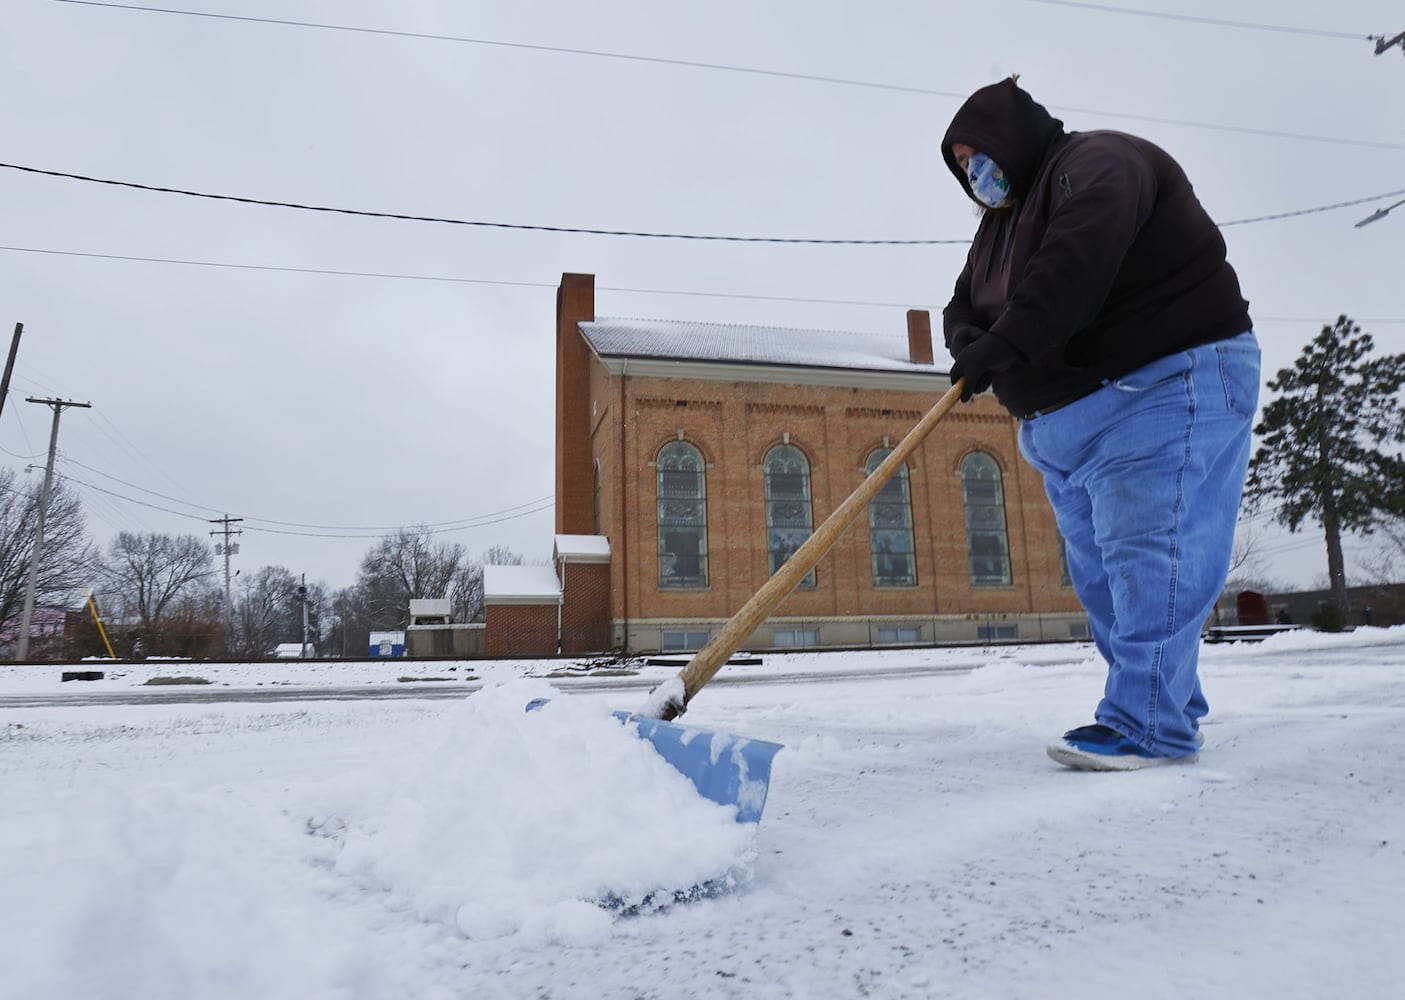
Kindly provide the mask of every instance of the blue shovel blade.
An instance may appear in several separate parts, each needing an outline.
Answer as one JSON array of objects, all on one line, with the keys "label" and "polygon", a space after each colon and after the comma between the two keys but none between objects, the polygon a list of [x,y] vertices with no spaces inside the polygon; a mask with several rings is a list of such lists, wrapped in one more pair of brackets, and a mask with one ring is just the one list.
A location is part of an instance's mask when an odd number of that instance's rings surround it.
[{"label": "blue shovel blade", "polygon": [[[690,780],[703,797],[719,804],[737,806],[737,823],[756,823],[760,821],[768,792],[772,760],[784,745],[762,740],[755,740],[674,723],[617,710],[613,715],[626,725],[633,725],[641,738],[648,740],[668,763]],[[548,699],[538,698],[527,703],[526,712],[538,711],[548,703]]]},{"label": "blue shovel blade", "polygon": [[625,724],[635,726],[639,736],[649,741],[666,761],[691,781],[703,797],[722,805],[737,806],[736,822],[755,823],[760,821],[767,795],[773,758],[783,745],[673,723],[620,711],[612,713]]}]

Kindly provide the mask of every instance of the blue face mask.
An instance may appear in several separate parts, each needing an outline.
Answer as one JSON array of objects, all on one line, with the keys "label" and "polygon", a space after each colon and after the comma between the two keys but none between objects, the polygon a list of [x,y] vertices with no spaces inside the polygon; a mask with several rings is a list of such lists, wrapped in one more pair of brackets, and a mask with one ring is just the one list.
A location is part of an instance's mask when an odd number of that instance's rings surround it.
[{"label": "blue face mask", "polygon": [[990,208],[998,208],[1006,201],[1010,193],[1008,180],[1003,176],[999,167],[984,154],[975,152],[969,159],[967,169],[967,179],[973,193],[980,202]]}]

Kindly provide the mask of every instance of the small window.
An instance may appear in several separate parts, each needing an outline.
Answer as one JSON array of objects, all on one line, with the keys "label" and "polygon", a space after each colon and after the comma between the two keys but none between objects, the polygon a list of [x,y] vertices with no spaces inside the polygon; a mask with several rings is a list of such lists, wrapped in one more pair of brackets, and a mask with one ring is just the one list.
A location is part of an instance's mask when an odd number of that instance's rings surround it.
[{"label": "small window", "polygon": [[988,625],[978,626],[978,638],[984,640],[1013,640],[1018,638],[1018,626],[1011,624],[1003,624],[1001,625]]},{"label": "small window", "polygon": [[[810,469],[808,460],[802,451],[793,445],[784,444],[771,448],[764,459],[767,544],[770,574],[774,575],[811,535],[813,524]],[[816,572],[812,569],[798,585],[802,588],[814,588],[817,584]]]},{"label": "small window", "polygon": [[915,644],[921,641],[921,631],[919,627],[880,627],[877,631],[877,643],[882,644]]},{"label": "small window", "polygon": [[[874,587],[916,587],[915,561],[912,511],[907,467],[903,464],[869,504],[869,525]],[[870,475],[893,450],[886,448],[873,451],[866,463],[866,470]]]},{"label": "small window", "polygon": [[708,586],[705,464],[701,453],[693,444],[674,440],[660,451],[657,462],[659,588],[704,588]]},{"label": "small window", "polygon": [[1091,638],[1090,626],[1085,622],[1080,623],[1072,623],[1068,626],[1070,638],[1079,639],[1087,639]]},{"label": "small window", "polygon": [[594,464],[592,490],[593,528],[593,533],[597,536],[601,534],[601,469],[598,459]]},{"label": "small window", "polygon": [[973,586],[1004,586],[1012,583],[1001,472],[992,456],[977,452],[967,456],[962,462],[961,473],[968,543],[970,578]]},{"label": "small window", "polygon": [[780,648],[805,648],[819,646],[818,629],[810,629],[799,628],[795,629],[773,629],[773,646]]},{"label": "small window", "polygon": [[664,630],[661,637],[661,644],[663,652],[695,652],[703,648],[710,640],[710,633],[706,630]]},{"label": "small window", "polygon": [[1061,579],[1061,585],[1066,587],[1071,585],[1071,579],[1068,566],[1067,557],[1067,547],[1065,538],[1060,531],[1058,534],[1059,552]]}]

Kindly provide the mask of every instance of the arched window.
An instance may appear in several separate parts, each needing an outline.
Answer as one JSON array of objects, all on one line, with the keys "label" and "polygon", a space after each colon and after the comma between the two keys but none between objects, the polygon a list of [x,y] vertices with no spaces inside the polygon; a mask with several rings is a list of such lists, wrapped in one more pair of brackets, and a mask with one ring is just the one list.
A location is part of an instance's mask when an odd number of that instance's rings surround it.
[{"label": "arched window", "polygon": [[659,452],[657,463],[659,584],[661,588],[705,588],[708,584],[707,559],[705,463],[699,449],[685,441],[673,441]]},{"label": "arched window", "polygon": [[978,452],[968,455],[962,462],[961,469],[971,582],[973,586],[1000,586],[1012,583],[1001,474],[999,466],[991,456]]},{"label": "arched window", "polygon": [[[769,571],[773,576],[812,534],[813,525],[810,471],[809,464],[803,452],[793,445],[783,444],[770,449],[764,460],[767,544],[769,559]],[[816,572],[812,569],[798,586],[813,589],[817,584]]]},{"label": "arched window", "polygon": [[[904,463],[871,501],[869,507],[869,521],[874,587],[908,587],[916,585],[912,511],[907,467]],[[870,475],[892,451],[889,447],[873,451],[867,460],[866,469]]]}]

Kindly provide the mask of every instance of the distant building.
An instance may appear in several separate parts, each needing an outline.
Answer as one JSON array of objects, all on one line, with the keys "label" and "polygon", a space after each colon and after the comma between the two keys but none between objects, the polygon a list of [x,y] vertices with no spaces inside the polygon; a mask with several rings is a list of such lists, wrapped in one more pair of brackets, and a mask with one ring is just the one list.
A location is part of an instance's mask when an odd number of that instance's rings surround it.
[{"label": "distant building", "polygon": [[410,626],[427,625],[446,625],[452,622],[452,605],[450,599],[411,599],[409,603],[409,622]]},{"label": "distant building", "polygon": [[[1347,588],[1350,610],[1344,623],[1347,627],[1364,626],[1388,627],[1405,624],[1405,584],[1377,584]],[[1334,601],[1334,596],[1329,589],[1272,595],[1267,599],[1276,621],[1291,622],[1303,625],[1311,625],[1323,606]]]},{"label": "distant building", "polygon": [[452,602],[448,599],[410,599],[409,625],[404,634],[405,654],[414,657],[466,658],[482,656],[485,626],[481,623],[455,623],[452,617]]},{"label": "distant building", "polygon": [[[47,661],[65,659],[67,642],[74,630],[75,625],[82,620],[84,612],[55,607],[35,607],[31,615],[28,660]],[[22,619],[22,613],[16,613],[0,625],[0,655],[7,659],[13,659],[17,653]]]},{"label": "distant building", "polygon": [[368,655],[373,658],[392,657],[402,657],[406,655],[406,637],[404,631],[371,631],[369,635],[369,648]]},{"label": "distant building", "polygon": [[277,658],[310,658],[316,656],[315,644],[293,643],[280,643],[275,647],[273,655]]},{"label": "distant building", "polygon": [[[904,333],[850,333],[679,321],[608,320],[595,317],[593,275],[566,274],[558,291],[556,342],[556,544],[551,567],[485,567],[484,585],[487,654],[695,649],[706,643],[853,490],[951,385],[947,371],[935,365],[929,314],[910,310]],[[1086,618],[1069,584],[1056,528],[1039,476],[1018,454],[1016,421],[988,395],[954,409],[804,582],[746,642],[747,648],[865,647],[950,641],[1061,639],[1087,636]]]}]

